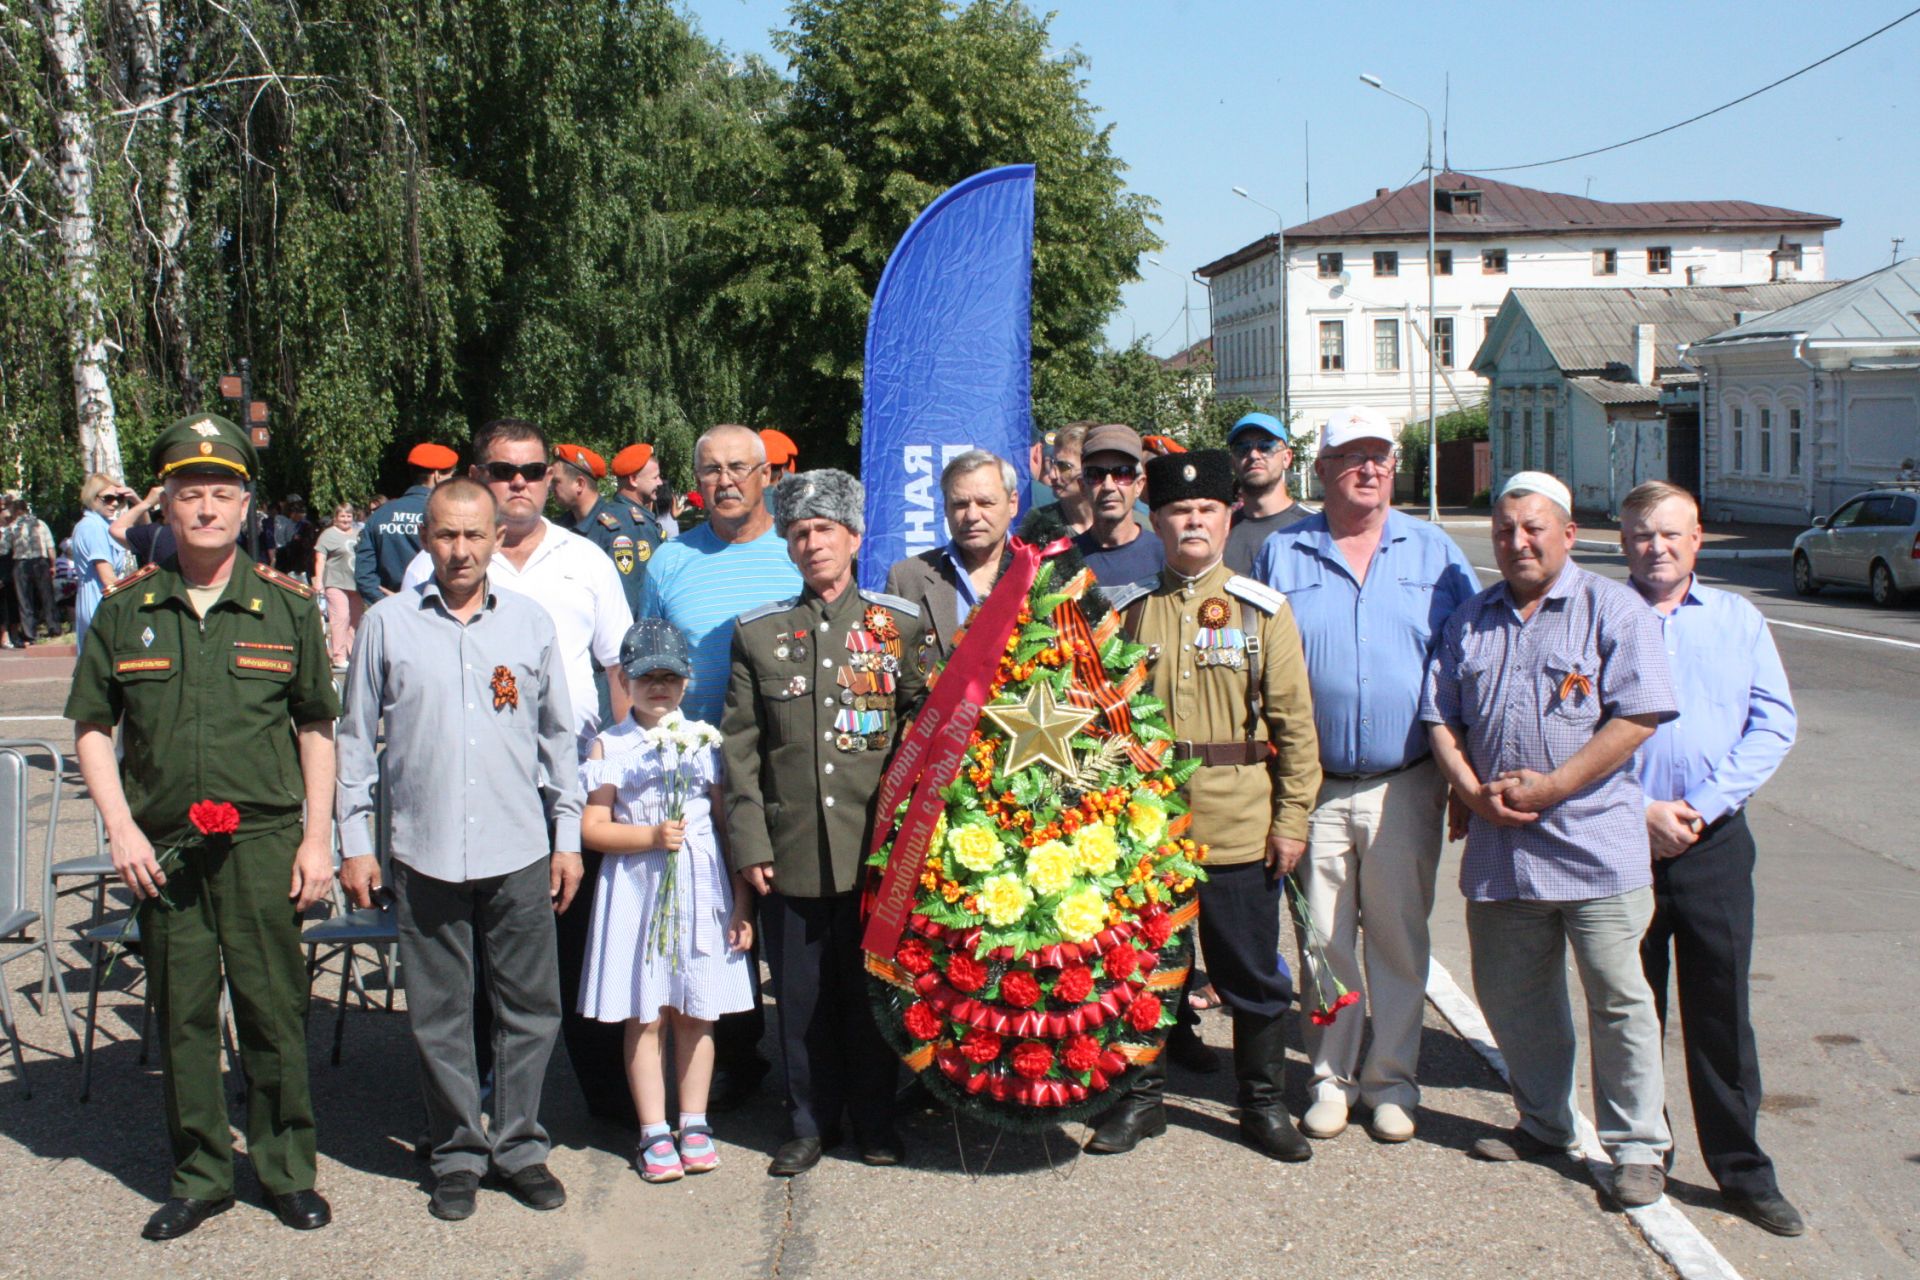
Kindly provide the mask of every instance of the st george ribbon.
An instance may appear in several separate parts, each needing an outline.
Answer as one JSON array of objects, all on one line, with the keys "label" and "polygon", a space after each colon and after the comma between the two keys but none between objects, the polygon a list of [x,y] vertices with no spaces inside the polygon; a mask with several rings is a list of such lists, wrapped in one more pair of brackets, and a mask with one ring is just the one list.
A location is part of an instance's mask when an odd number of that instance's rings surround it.
[{"label": "st george ribbon", "polygon": [[948,189],[914,221],[892,253],[873,300],[866,340],[861,469],[866,491],[866,533],[859,558],[860,585],[883,590],[891,564],[943,544],[947,537],[938,476],[948,460],[973,448],[986,450],[1014,464],[1018,494],[1026,494],[1029,479],[1031,290],[1034,166],[1025,163],[983,171]]}]

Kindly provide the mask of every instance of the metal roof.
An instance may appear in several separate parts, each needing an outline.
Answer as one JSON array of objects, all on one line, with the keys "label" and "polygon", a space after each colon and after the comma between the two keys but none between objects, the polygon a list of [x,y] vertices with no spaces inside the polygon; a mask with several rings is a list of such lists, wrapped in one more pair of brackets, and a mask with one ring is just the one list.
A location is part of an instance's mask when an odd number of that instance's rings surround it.
[{"label": "metal roof", "polygon": [[1497,361],[1490,353],[1501,351],[1518,316],[1524,315],[1564,375],[1599,374],[1611,363],[1633,364],[1635,324],[1655,325],[1656,369],[1663,373],[1683,369],[1676,346],[1696,342],[1726,328],[1741,312],[1775,311],[1837,289],[1833,281],[1714,286],[1542,288],[1510,289],[1493,327],[1472,363],[1473,371],[1487,375]]},{"label": "metal roof", "polygon": [[1920,258],[1909,258],[1790,306],[1700,339],[1700,347],[1772,338],[1802,338],[1817,343],[1920,342]]},{"label": "metal roof", "polygon": [[[1434,175],[1435,191],[1478,191],[1481,197],[1478,214],[1437,209],[1434,218],[1437,236],[1451,240],[1501,238],[1515,235],[1605,231],[1657,234],[1667,231],[1751,231],[1783,233],[1837,229],[1840,218],[1740,200],[1612,202],[1533,189],[1466,174],[1447,172]],[[1428,223],[1426,183],[1423,179],[1330,214],[1285,229],[1287,240],[1309,242],[1425,239]],[[1270,234],[1198,269],[1197,274],[1208,278],[1275,250],[1275,236]]]},{"label": "metal roof", "polygon": [[1595,376],[1582,376],[1568,379],[1569,384],[1603,405],[1636,404],[1657,404],[1660,400],[1660,389],[1652,385],[1628,382],[1618,382]]}]

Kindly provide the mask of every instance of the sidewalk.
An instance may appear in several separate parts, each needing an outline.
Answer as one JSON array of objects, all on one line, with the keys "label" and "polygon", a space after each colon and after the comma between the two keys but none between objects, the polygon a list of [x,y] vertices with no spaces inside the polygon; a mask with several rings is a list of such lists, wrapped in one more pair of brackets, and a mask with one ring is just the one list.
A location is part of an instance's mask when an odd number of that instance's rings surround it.
[{"label": "sidewalk", "polygon": [[[1803,530],[1793,526],[1724,522],[1703,524],[1704,546],[1700,557],[1716,559],[1784,559],[1790,555],[1793,539]],[[1576,513],[1575,521],[1579,532],[1578,546],[1585,551],[1619,551],[1619,523],[1596,513]],[[1461,506],[1440,507],[1441,527],[1485,530],[1488,526],[1489,512]],[[1401,504],[1397,509],[1422,519],[1427,515],[1425,505]]]}]

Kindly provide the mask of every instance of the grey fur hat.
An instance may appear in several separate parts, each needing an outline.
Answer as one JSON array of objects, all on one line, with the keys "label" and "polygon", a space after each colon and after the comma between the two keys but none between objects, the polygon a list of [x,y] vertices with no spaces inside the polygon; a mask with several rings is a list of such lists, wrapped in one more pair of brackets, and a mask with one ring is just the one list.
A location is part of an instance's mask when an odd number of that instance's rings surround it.
[{"label": "grey fur hat", "polygon": [[800,520],[818,517],[832,520],[842,524],[856,534],[864,535],[864,488],[858,479],[843,471],[832,469],[818,469],[788,476],[774,488],[774,511],[776,530],[784,539],[791,524]]}]

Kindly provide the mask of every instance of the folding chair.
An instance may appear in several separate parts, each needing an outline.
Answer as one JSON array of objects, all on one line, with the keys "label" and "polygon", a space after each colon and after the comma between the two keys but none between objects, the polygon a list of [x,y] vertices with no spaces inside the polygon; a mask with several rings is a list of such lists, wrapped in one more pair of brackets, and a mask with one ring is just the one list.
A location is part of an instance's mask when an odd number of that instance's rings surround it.
[{"label": "folding chair", "polygon": [[[40,953],[44,967],[43,983],[49,979],[56,989],[63,1020],[77,1051],[78,1045],[64,982],[54,958],[51,941],[52,900],[43,895],[41,912],[27,905],[27,854],[31,772],[29,757],[40,753],[48,756],[51,773],[43,864],[51,860],[57,826],[62,755],[52,744],[36,741],[0,741],[0,944],[10,949],[0,950],[0,1027],[12,1044],[14,1059],[26,1096],[32,1094],[4,970],[12,962]],[[37,938],[32,936],[34,925],[40,924]]]},{"label": "folding chair", "polygon": [[[93,952],[84,1020],[85,1036],[80,1055],[82,1077],[79,1101],[83,1103],[90,1101],[99,986],[106,964],[102,962],[117,944],[138,945],[141,939],[137,919],[122,917],[92,927],[82,934],[77,943]],[[232,1009],[230,989],[223,975],[219,1013],[222,1037],[232,1073],[238,1074],[242,1068],[231,1023]],[[143,984],[138,1064],[144,1066],[148,1061],[153,1008],[150,984]]]},{"label": "folding chair", "polygon": [[[325,962],[320,949],[330,946],[340,958],[342,968],[330,1063],[341,1065],[349,988],[358,993],[364,1008],[374,1003],[357,973],[354,949],[360,945],[371,945],[381,953],[387,980],[385,1007],[392,1011],[397,978],[393,952],[398,940],[396,916],[390,899],[368,908],[351,908],[336,884],[334,916],[306,926],[301,939],[309,949],[309,980]],[[391,825],[391,811],[384,782],[385,749],[378,756],[382,776],[376,784],[376,850],[385,880]],[[340,835],[336,829],[336,863],[341,856]]]}]

